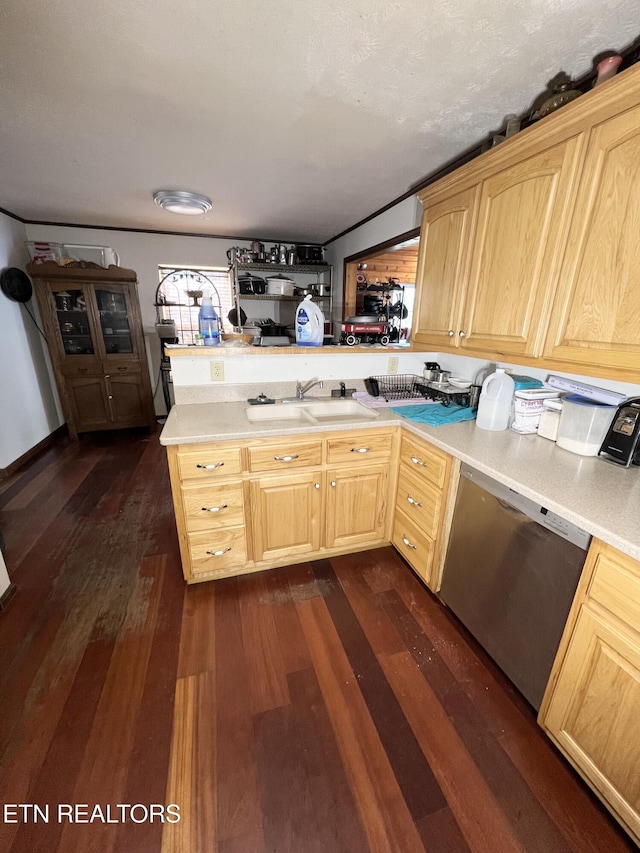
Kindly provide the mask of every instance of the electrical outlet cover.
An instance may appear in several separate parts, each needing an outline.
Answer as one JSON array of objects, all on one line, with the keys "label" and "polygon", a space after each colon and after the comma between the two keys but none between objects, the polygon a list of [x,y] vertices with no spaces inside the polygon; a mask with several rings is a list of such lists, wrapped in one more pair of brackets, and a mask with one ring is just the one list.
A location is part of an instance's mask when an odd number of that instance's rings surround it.
[{"label": "electrical outlet cover", "polygon": [[224,362],[219,360],[212,360],[211,363],[211,377],[212,381],[224,381]]}]

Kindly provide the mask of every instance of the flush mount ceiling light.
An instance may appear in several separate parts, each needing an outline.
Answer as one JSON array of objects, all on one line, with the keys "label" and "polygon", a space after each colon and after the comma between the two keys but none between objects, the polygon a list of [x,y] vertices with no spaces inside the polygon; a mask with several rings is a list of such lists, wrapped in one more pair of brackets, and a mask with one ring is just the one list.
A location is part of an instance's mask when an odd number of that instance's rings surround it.
[{"label": "flush mount ceiling light", "polygon": [[201,215],[208,212],[212,208],[212,204],[209,198],[203,195],[186,191],[161,190],[154,192],[153,197],[155,202],[168,212],[187,215]]}]

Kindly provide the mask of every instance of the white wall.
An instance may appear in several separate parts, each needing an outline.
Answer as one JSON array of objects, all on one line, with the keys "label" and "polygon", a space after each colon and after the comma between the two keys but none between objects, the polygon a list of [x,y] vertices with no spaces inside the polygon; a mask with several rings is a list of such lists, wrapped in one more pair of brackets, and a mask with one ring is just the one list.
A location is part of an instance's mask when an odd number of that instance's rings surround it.
[{"label": "white wall", "polygon": [[[0,292],[0,468],[6,468],[46,437],[64,422],[44,343],[28,314],[25,307],[9,299]],[[27,238],[25,226],[12,218],[0,213],[0,269],[11,267],[24,268],[28,258],[24,243]],[[34,298],[27,306],[38,316]]]}]

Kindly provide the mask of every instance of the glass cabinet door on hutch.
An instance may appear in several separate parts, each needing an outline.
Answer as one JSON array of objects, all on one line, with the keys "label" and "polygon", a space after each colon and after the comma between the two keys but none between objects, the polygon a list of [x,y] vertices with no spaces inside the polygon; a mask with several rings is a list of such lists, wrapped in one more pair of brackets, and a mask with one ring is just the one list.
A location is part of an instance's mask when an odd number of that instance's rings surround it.
[{"label": "glass cabinet door on hutch", "polygon": [[112,286],[108,288],[95,288],[96,305],[98,310],[101,340],[105,355],[122,354],[134,354],[134,345],[131,333],[130,320],[130,312],[125,292],[122,287]]},{"label": "glass cabinet door on hutch", "polygon": [[55,306],[55,316],[64,356],[95,355],[95,346],[88,306],[90,299],[86,292],[88,285],[72,287],[68,287],[62,284],[52,285],[52,295]]}]

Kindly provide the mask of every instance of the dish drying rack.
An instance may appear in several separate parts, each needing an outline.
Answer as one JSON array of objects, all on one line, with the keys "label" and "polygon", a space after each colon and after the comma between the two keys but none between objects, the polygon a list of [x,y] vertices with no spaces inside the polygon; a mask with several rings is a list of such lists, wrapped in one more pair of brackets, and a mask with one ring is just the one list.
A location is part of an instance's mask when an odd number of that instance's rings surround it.
[{"label": "dish drying rack", "polygon": [[417,386],[423,386],[420,377],[414,375],[404,374],[386,375],[371,376],[364,380],[365,387],[368,393],[374,397],[383,397],[386,401],[412,399],[420,398],[425,396]]},{"label": "dish drying rack", "polygon": [[386,401],[399,401],[413,399],[422,399],[440,402],[445,408],[453,403],[465,407],[472,405],[472,399],[469,390],[457,390],[447,384],[439,386],[431,382],[427,382],[421,377],[414,375],[403,374],[399,375],[381,375],[368,377],[364,381],[367,392],[373,397],[381,397]]}]

